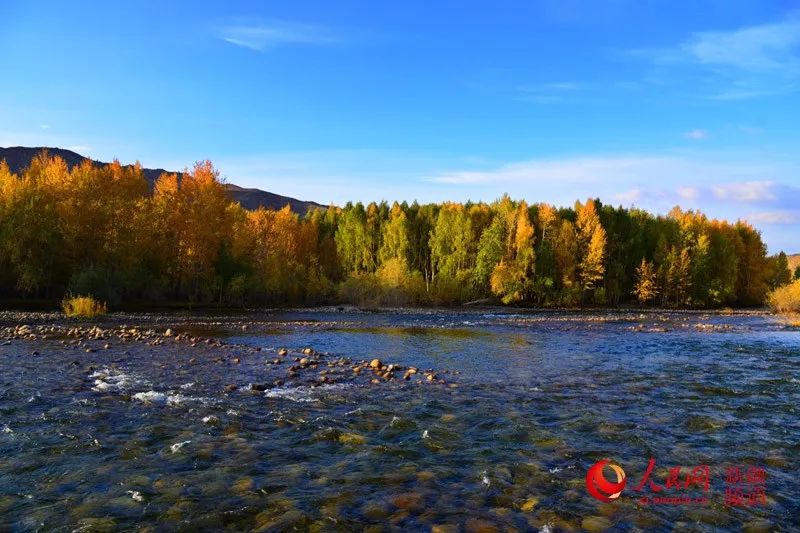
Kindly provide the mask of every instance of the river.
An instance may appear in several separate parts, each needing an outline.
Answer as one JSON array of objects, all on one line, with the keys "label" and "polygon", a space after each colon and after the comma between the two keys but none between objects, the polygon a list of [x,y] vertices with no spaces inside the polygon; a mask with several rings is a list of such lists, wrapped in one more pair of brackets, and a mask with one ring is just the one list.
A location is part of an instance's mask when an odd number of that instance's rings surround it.
[{"label": "river", "polygon": [[[567,312],[496,309],[359,311],[330,308],[228,315],[112,314],[95,323],[69,322],[59,315],[2,313],[5,340],[0,353],[0,529],[13,531],[196,530],[427,531],[741,531],[790,530],[800,523],[800,417],[800,331],[767,314],[615,311]],[[603,502],[587,493],[586,470],[604,458],[624,469],[627,484],[618,498]],[[654,465],[647,482],[642,482],[651,459]]]}]

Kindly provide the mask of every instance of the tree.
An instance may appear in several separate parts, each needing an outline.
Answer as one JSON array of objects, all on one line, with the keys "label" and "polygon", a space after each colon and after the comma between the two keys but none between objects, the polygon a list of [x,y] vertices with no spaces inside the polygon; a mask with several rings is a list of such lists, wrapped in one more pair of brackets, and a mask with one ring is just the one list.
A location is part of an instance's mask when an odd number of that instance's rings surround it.
[{"label": "tree", "polygon": [[652,263],[643,258],[636,270],[636,283],[634,287],[634,292],[640,304],[645,304],[655,299],[658,295],[657,276],[656,270]]},{"label": "tree", "polygon": [[431,233],[430,242],[431,253],[434,271],[437,275],[446,277],[452,280],[456,279],[458,274],[465,271],[469,268],[469,261],[471,254],[472,243],[471,239],[472,229],[471,220],[462,204],[444,203],[440,210],[434,227]]},{"label": "tree", "polygon": [[600,222],[594,200],[590,200],[578,210],[578,218],[577,222],[579,254],[581,258],[579,266],[579,275],[583,291],[590,291],[596,288],[602,280],[605,270],[606,233]]},{"label": "tree", "polygon": [[[682,306],[763,304],[768,290],[786,284],[791,276],[786,254],[768,257],[760,233],[746,223],[709,219],[700,212],[675,208],[665,216],[655,216],[641,210],[603,206],[597,199],[565,209],[513,200],[507,194],[493,203],[391,204],[386,202],[313,209],[301,217],[290,208],[246,210],[228,199],[225,185],[210,162],[202,162],[180,174],[162,174],[150,192],[140,165],[82,163],[73,166],[44,152],[16,176],[0,161],[0,295],[59,298],[69,289],[121,300],[131,298],[278,304],[323,302],[337,292],[357,302],[400,305],[412,302],[451,303],[493,295],[508,303],[574,305],[589,298],[614,305],[634,301]],[[793,265],[795,277],[800,278],[800,268]]]},{"label": "tree", "polygon": [[534,248],[534,228],[530,221],[527,204],[523,201],[518,206],[510,218],[513,222],[507,248],[503,257],[493,270],[490,281],[491,290],[495,295],[500,297],[504,303],[510,303],[525,300],[531,297],[534,284],[535,255]]},{"label": "tree", "polygon": [[335,234],[335,239],[337,251],[343,270],[347,273],[356,273],[373,272],[375,268],[373,257],[371,252],[372,242],[367,229],[367,215],[362,204],[358,202],[355,206],[348,204],[344,209]]},{"label": "tree", "polygon": [[800,280],[800,265],[799,265],[795,268],[794,273],[794,280]]},{"label": "tree", "polygon": [[489,281],[493,271],[503,258],[505,250],[504,244],[505,240],[504,232],[505,226],[499,217],[495,217],[491,224],[482,233],[479,241],[475,267],[473,271],[473,277],[474,283],[479,290],[484,290],[489,288]]},{"label": "tree", "polygon": [[410,245],[408,221],[405,213],[399,204],[395,203],[392,207],[389,217],[389,221],[384,225],[382,232],[382,245],[379,253],[381,264],[393,259],[397,259],[407,265]]},{"label": "tree", "polygon": [[772,265],[773,272],[770,281],[770,288],[773,289],[789,283],[792,279],[792,274],[789,268],[788,257],[782,250],[777,256],[770,258]]}]

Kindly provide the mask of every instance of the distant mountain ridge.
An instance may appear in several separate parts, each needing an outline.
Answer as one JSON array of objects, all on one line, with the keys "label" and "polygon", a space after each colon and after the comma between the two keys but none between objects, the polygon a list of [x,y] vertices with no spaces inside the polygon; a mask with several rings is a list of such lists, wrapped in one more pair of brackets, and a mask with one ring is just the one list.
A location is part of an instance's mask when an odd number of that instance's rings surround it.
[{"label": "distant mountain ridge", "polygon": [[[247,209],[253,210],[261,206],[270,209],[280,209],[289,204],[292,210],[302,216],[310,210],[326,207],[315,202],[299,200],[254,188],[244,188],[231,183],[225,183],[232,200],[236,201]],[[52,155],[62,157],[70,168],[90,159],[68,149],[53,147],[17,147],[0,148],[0,161],[5,160],[13,173],[20,174],[42,150],[46,150]],[[144,176],[152,186],[160,175],[165,172],[181,174],[180,172],[157,169],[142,168]],[[107,163],[91,160],[94,164],[101,165]]]}]

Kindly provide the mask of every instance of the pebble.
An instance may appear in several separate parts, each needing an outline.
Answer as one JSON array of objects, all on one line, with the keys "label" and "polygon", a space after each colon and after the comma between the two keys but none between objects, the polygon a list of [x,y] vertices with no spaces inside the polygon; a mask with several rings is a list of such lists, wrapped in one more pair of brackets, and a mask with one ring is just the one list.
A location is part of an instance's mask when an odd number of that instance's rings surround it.
[{"label": "pebble", "polygon": [[743,525],[742,530],[745,533],[767,533],[774,530],[772,522],[767,519],[763,518],[757,518],[748,522]]},{"label": "pebble", "polygon": [[531,497],[521,504],[520,509],[524,512],[528,513],[532,511],[538,505],[539,501],[537,497]]},{"label": "pebble", "polygon": [[218,417],[213,415],[210,415],[203,418],[202,419],[203,424],[210,425],[215,425],[219,424],[220,421]]},{"label": "pebble", "polygon": [[484,519],[476,518],[470,518],[465,522],[464,529],[466,533],[495,533],[499,531],[498,527],[493,523]]},{"label": "pebble", "polygon": [[600,533],[609,530],[612,525],[608,518],[601,516],[590,516],[583,519],[580,526],[589,533]]}]

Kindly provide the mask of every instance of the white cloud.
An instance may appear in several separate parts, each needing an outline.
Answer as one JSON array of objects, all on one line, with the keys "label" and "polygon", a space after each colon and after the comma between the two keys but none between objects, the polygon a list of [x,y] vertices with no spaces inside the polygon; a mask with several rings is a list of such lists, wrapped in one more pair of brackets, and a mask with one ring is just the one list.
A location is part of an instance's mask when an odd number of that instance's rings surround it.
[{"label": "white cloud", "polygon": [[703,32],[695,34],[682,48],[687,55],[699,63],[715,66],[721,66],[750,71],[760,71],[781,70],[798,67],[797,50],[800,45],[800,19],[793,18],[779,23],[751,27],[725,32]]},{"label": "white cloud", "polygon": [[689,186],[681,186],[676,189],[676,194],[682,199],[689,201],[693,201],[697,199],[699,195],[699,191],[697,187]]},{"label": "white cloud", "polygon": [[791,92],[800,88],[800,16],[793,14],[779,22],[724,31],[708,31],[695,33],[686,41],[672,48],[655,50],[640,50],[635,53],[651,58],[659,79],[673,80],[682,87],[692,87],[694,97],[718,100],[741,100]]},{"label": "white cloud", "polygon": [[625,205],[632,205],[640,201],[643,197],[643,191],[638,188],[634,188],[614,195],[615,199],[621,203]]},{"label": "white cloud", "polygon": [[694,140],[702,140],[707,139],[708,135],[707,131],[700,129],[694,129],[685,133],[685,137]]},{"label": "white cloud", "polygon": [[777,211],[770,211],[751,213],[746,217],[748,221],[757,224],[786,225],[791,225],[800,223],[800,211],[782,210]]},{"label": "white cloud", "polygon": [[283,21],[253,19],[225,26],[219,29],[219,35],[221,39],[229,43],[256,51],[264,51],[282,45],[300,44],[313,45],[325,45],[340,42],[340,38],[336,33],[325,27],[316,25],[295,23]]},{"label": "white cloud", "polygon": [[719,185],[713,187],[713,193],[718,200],[728,200],[746,203],[771,201],[776,199],[775,187],[775,183],[768,181],[752,181],[741,183],[734,183]]}]

